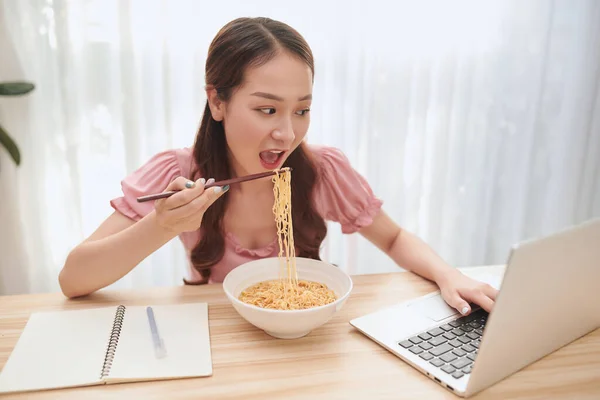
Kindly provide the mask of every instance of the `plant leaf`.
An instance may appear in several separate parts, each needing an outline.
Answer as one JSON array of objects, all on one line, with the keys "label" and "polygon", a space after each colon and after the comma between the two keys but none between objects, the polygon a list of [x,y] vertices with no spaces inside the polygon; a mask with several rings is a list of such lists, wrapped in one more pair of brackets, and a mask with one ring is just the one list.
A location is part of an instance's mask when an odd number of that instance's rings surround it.
[{"label": "plant leaf", "polygon": [[16,96],[25,94],[31,92],[35,88],[34,84],[28,82],[20,81],[16,81],[12,82],[4,82],[0,83],[0,95],[9,96]]},{"label": "plant leaf", "polygon": [[10,155],[13,159],[17,166],[19,166],[21,161],[21,157],[20,152],[16,144],[13,140],[4,129],[0,125],[0,142],[6,149]]}]

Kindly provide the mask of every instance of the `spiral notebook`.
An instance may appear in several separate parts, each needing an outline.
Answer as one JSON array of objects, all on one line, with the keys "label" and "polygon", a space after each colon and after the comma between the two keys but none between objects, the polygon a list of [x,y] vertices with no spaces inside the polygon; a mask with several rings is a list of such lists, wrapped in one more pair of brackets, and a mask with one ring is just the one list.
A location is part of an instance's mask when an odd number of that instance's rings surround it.
[{"label": "spiral notebook", "polygon": [[152,305],[155,326],[164,346],[164,354],[157,354],[149,317],[146,306],[118,306],[68,311],[32,313],[22,334],[0,374],[0,393],[32,391],[105,384],[212,376],[212,363],[208,322],[208,308],[206,303],[187,303],[172,305]]}]

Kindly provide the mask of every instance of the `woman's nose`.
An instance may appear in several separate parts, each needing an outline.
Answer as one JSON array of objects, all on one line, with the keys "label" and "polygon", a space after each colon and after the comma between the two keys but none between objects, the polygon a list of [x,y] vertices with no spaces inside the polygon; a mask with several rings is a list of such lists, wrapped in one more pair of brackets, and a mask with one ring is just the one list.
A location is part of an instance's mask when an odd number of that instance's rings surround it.
[{"label": "woman's nose", "polygon": [[290,122],[284,123],[281,126],[274,130],[272,134],[273,138],[284,143],[286,146],[292,144],[295,138],[293,127],[290,120]]}]

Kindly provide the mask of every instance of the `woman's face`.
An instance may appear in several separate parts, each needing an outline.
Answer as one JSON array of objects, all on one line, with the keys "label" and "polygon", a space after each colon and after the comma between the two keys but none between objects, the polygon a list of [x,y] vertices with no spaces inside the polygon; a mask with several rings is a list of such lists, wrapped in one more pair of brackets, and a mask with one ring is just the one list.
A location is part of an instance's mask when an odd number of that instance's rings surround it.
[{"label": "woman's face", "polygon": [[309,112],[312,95],[312,74],[308,65],[299,59],[286,53],[282,53],[265,64],[258,67],[248,69],[245,74],[244,83],[235,91],[228,102],[217,107],[210,106],[214,118],[223,122],[231,165],[238,176],[262,172],[279,168],[295,148],[299,145],[306,135],[310,121]]}]

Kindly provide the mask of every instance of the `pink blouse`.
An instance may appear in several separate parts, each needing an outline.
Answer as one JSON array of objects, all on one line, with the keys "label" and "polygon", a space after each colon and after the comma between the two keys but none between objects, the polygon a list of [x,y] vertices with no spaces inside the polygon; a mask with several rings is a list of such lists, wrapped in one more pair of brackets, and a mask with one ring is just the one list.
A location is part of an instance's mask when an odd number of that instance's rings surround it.
[{"label": "pink blouse", "polygon": [[[314,154],[318,169],[321,178],[315,189],[314,199],[317,211],[326,220],[340,223],[343,233],[352,233],[370,224],[382,205],[382,201],[374,195],[366,179],[354,170],[345,155],[338,149],[324,146],[308,145],[308,149]],[[155,155],[145,164],[121,181],[123,196],[111,200],[110,204],[116,210],[137,222],[155,208],[153,202],[137,203],[136,198],[143,195],[163,192],[170,182],[179,176],[190,177],[194,161],[191,147],[161,152]],[[277,239],[265,247],[252,249],[244,248],[232,233],[226,232],[224,257],[212,267],[209,283],[222,282],[229,271],[244,263],[261,258],[278,256]],[[200,239],[200,231],[181,233],[179,237],[183,244],[189,259],[190,253]],[[191,261],[188,265],[189,276],[185,278],[192,282],[202,281],[200,273],[192,267]]]}]

